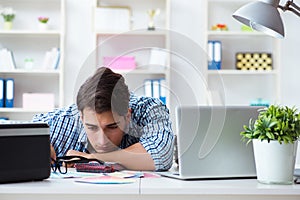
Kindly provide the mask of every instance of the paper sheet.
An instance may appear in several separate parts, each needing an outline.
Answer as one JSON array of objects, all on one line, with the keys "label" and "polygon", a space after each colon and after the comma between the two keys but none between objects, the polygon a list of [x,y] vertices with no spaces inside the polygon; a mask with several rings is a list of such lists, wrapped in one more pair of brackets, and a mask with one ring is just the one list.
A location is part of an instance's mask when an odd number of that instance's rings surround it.
[{"label": "paper sheet", "polygon": [[98,184],[124,184],[133,183],[137,180],[134,178],[125,178],[112,176],[100,175],[101,176],[91,177],[86,177],[78,179],[75,180],[75,182],[85,183]]}]

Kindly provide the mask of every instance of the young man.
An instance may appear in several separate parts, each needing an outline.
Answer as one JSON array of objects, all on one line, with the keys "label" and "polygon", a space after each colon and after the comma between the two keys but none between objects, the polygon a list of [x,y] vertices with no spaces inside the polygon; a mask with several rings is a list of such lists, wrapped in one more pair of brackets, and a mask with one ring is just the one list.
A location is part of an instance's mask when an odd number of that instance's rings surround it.
[{"label": "young man", "polygon": [[122,76],[105,67],[100,67],[96,71],[80,88],[77,95],[77,103],[62,109],[57,109],[50,113],[36,115],[32,120],[46,122],[50,125],[51,157],[55,159],[56,156],[71,155],[78,155],[90,158],[96,158],[105,161],[116,162],[131,170],[154,170],[158,171],[170,169],[173,159],[174,137],[169,116],[169,111],[165,105],[158,99],[146,97],[137,97],[133,93],[129,93],[128,88]]}]

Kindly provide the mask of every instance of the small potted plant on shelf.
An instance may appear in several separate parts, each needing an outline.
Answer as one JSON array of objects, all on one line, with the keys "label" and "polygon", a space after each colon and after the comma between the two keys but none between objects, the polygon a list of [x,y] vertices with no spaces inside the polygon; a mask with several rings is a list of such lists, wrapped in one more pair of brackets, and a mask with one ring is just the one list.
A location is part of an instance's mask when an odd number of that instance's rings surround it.
[{"label": "small potted plant on shelf", "polygon": [[6,7],[4,8],[0,11],[2,16],[3,16],[4,22],[4,30],[11,30],[12,28],[12,23],[15,18],[16,12],[10,7]]},{"label": "small potted plant on shelf", "polygon": [[244,125],[244,130],[240,133],[243,137],[244,140],[248,140],[248,143],[252,141],[253,145],[257,176],[257,180],[262,183],[271,184],[292,184],[298,140],[300,136],[300,115],[295,107],[282,106],[276,105],[272,105],[269,107],[263,108],[258,110],[259,114],[257,119],[254,122],[251,118],[248,126]]},{"label": "small potted plant on shelf", "polygon": [[48,28],[48,24],[47,23],[49,19],[49,17],[41,16],[39,18],[38,16],[39,25],[39,29],[42,30],[47,30]]}]

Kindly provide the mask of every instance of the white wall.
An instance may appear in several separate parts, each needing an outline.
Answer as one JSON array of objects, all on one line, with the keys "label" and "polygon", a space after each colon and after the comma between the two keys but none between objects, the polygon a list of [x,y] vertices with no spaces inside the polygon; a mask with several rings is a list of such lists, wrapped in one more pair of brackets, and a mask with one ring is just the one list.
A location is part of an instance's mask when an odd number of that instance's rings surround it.
[{"label": "white wall", "polygon": [[[282,104],[293,106],[297,106],[300,110],[300,59],[299,61],[300,55],[300,48],[299,50],[300,44],[300,18],[291,12],[284,12],[286,13],[281,13],[282,15],[285,28],[285,37],[282,41],[281,57],[281,74],[282,72],[281,81],[281,96]],[[300,165],[300,141],[298,144],[298,148],[296,165],[299,169]],[[300,0],[293,0],[298,5],[300,5]]]},{"label": "white wall", "polygon": [[[300,48],[299,50],[300,44],[300,18],[291,12],[284,12],[286,13],[281,13],[283,17],[283,21],[285,26],[285,33],[286,37],[282,41],[282,47],[281,54],[282,58],[281,65],[281,74],[282,72],[281,81],[281,92],[282,104],[295,105],[300,108]],[[293,0],[296,4],[300,5],[300,0]]]}]

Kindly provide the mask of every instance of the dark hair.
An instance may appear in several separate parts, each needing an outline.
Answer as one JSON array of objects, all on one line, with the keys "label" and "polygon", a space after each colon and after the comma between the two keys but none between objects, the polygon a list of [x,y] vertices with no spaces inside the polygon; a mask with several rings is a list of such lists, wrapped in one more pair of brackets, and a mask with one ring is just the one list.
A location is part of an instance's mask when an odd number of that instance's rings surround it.
[{"label": "dark hair", "polygon": [[112,111],[116,112],[120,115],[126,115],[128,110],[129,102],[129,92],[128,87],[125,83],[124,77],[118,73],[114,73],[111,69],[104,67],[99,67],[94,74],[85,81],[81,86],[77,94],[77,107],[82,113],[84,108],[90,108],[96,111],[96,113],[102,113],[108,111]]}]

